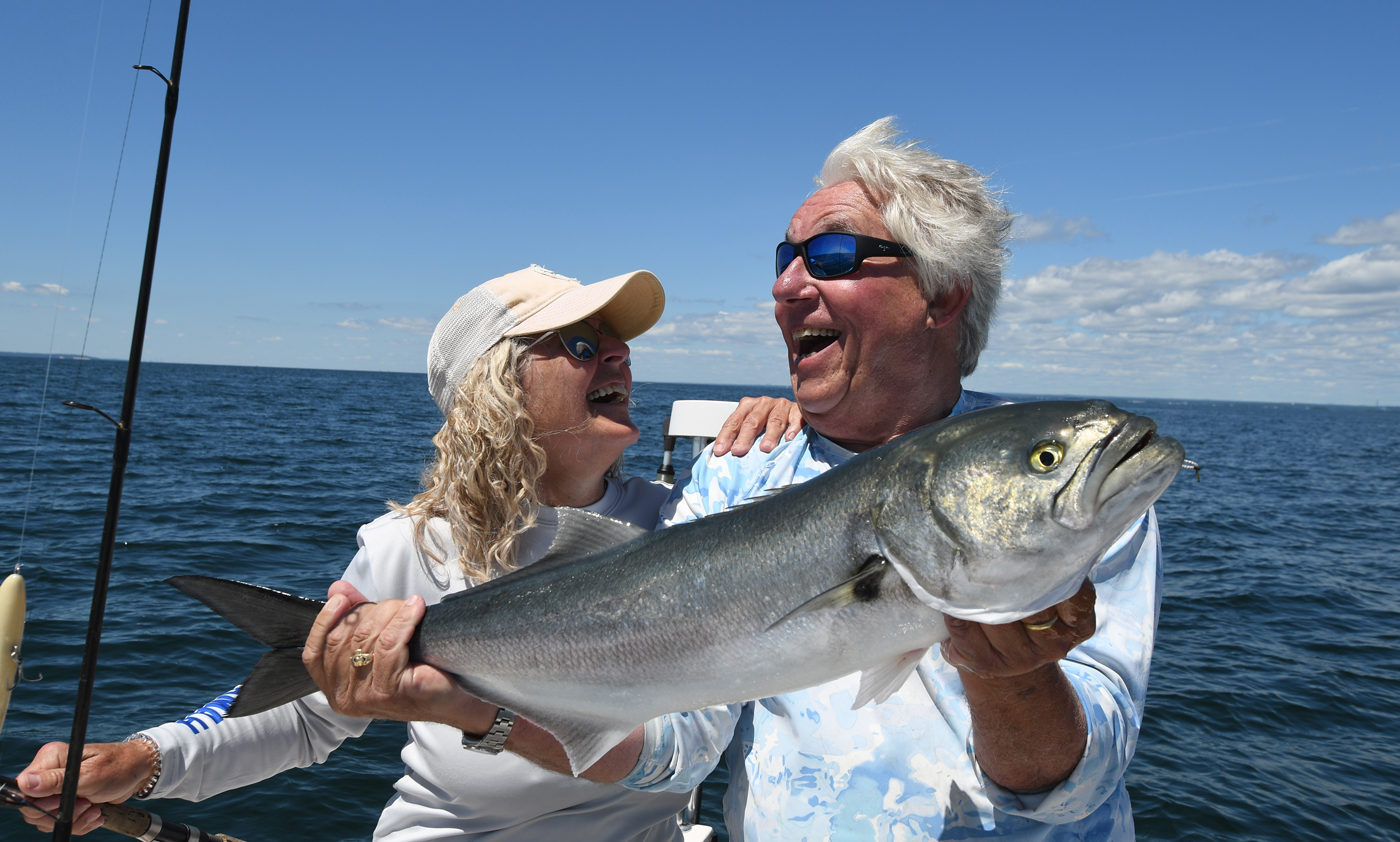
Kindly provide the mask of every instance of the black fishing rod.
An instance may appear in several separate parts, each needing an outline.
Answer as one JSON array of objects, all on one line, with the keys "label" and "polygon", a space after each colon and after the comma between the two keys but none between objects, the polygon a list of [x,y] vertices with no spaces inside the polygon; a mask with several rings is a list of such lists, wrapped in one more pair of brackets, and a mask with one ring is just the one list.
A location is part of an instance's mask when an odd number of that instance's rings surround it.
[{"label": "black fishing rod", "polygon": [[[72,836],[72,822],[94,684],[115,542],[115,535],[130,445],[133,415],[146,328],[148,310],[179,88],[190,0],[181,0],[174,50],[168,79],[152,66],[136,65],[136,70],[150,70],[166,82],[165,114],[131,346],[120,418],[116,425],[112,472],[87,634],[67,758],[63,789],[52,838],[56,842],[67,842]],[[97,410],[86,405],[64,402],[76,408]]]}]

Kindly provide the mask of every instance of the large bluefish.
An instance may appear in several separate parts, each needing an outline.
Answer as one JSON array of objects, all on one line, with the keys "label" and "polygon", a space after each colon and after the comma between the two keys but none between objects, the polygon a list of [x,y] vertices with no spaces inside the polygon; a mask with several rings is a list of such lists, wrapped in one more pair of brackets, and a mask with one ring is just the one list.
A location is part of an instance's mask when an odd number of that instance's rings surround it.
[{"label": "large bluefish", "polygon": [[[947,636],[941,612],[981,622],[1009,623],[1073,596],[1097,558],[1163,493],[1182,465],[1184,450],[1176,440],[1155,435],[1155,423],[1101,401],[1028,403],[976,411],[915,431],[802,485],[734,511],[655,533],[585,512],[561,509],[559,533],[548,556],[523,569],[475,587],[430,608],[414,640],[414,658],[453,673],[466,689],[484,700],[514,710],[557,736],[575,772],[585,769],[644,721],[659,715],[775,695],[863,671],[857,706],[884,699],[902,684],[924,652]],[[300,651],[321,603],[203,576],[169,580],[273,648],[250,677],[230,715],[248,715],[315,691],[301,664]]]}]

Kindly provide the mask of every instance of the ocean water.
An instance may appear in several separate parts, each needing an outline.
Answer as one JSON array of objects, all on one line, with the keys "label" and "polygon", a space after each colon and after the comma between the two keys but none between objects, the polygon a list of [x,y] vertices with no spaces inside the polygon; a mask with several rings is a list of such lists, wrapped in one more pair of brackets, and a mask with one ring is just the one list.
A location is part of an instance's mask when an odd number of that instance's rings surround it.
[{"label": "ocean water", "polygon": [[[1371,408],[1124,399],[1120,406],[1152,417],[1205,467],[1201,484],[1185,471],[1157,505],[1165,546],[1166,582],[1145,727],[1128,778],[1140,839],[1400,839],[1400,412]],[[384,512],[384,500],[412,497],[439,419],[420,375],[152,364],[143,369],[89,740],[119,740],[138,728],[182,716],[243,678],[262,648],[160,580],[181,573],[219,574],[318,597],[353,555],[355,528]],[[124,363],[54,360],[39,433],[46,359],[0,354],[0,572],[21,558],[30,591],[25,673],[43,679],[17,688],[0,742],[0,773],[15,775],[43,743],[68,736],[110,471],[112,431],[106,420],[58,405],[72,398],[118,415]],[[250,841],[366,839],[398,774],[402,725],[384,722],[335,753],[327,763],[200,803],[154,802],[154,813]],[[735,399],[751,388],[640,383],[633,394],[642,440],[628,452],[629,472],[650,478],[660,461],[660,423],[673,399]],[[40,838],[11,811],[0,811],[0,839]],[[713,786],[705,810],[713,824],[721,786]]]}]

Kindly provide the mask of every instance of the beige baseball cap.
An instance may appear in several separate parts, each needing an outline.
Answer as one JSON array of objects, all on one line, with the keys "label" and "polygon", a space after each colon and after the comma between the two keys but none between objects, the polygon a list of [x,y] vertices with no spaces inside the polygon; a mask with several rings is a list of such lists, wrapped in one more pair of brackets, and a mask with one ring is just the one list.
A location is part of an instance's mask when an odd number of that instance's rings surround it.
[{"label": "beige baseball cap", "polygon": [[665,293],[658,279],[648,271],[636,271],[587,285],[534,264],[487,282],[462,295],[438,324],[429,342],[427,362],[430,394],[446,416],[457,385],[474,362],[502,338],[536,334],[557,329],[596,315],[605,320],[626,342],[650,329],[661,318],[665,302]]}]

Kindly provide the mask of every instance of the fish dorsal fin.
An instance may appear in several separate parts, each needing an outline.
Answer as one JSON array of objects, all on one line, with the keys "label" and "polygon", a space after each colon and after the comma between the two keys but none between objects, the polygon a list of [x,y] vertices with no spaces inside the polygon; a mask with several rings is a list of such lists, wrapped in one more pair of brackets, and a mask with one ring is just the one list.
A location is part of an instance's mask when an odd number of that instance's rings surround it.
[{"label": "fish dorsal fin", "polygon": [[766,501],[788,490],[801,485],[801,483],[794,483],[764,490],[740,502],[733,505],[721,512],[707,516],[711,518],[730,514],[753,506]]},{"label": "fish dorsal fin", "polygon": [[857,696],[852,705],[852,710],[858,709],[871,701],[880,704],[903,685],[929,648],[923,648],[907,652],[863,671]]},{"label": "fish dorsal fin", "polygon": [[826,610],[836,610],[860,602],[870,601],[878,596],[881,582],[890,569],[889,565],[881,556],[871,556],[856,575],[806,601],[767,628],[770,631],[804,614]]},{"label": "fish dorsal fin", "polygon": [[738,507],[744,507],[756,504],[769,499],[791,489],[798,487],[802,483],[792,483],[785,485],[772,487],[764,490],[757,494],[748,498],[738,505]]},{"label": "fish dorsal fin", "polygon": [[630,523],[585,510],[562,507],[557,509],[558,525],[556,535],[548,551],[536,562],[535,566],[549,562],[561,563],[588,556],[628,542],[649,533],[648,530]]}]

